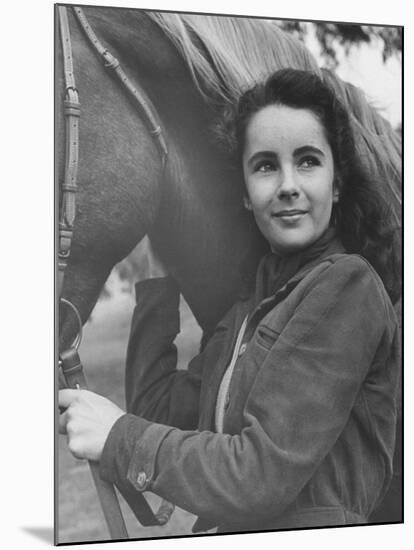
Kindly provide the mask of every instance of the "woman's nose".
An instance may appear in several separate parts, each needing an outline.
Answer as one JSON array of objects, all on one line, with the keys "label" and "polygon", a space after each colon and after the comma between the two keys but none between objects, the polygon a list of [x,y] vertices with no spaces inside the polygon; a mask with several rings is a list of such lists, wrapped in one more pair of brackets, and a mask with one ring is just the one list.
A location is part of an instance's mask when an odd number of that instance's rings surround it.
[{"label": "woman's nose", "polygon": [[279,186],[277,190],[277,195],[280,200],[284,199],[297,198],[299,195],[299,188],[296,181],[294,176],[289,169],[281,173],[281,179],[279,183]]}]

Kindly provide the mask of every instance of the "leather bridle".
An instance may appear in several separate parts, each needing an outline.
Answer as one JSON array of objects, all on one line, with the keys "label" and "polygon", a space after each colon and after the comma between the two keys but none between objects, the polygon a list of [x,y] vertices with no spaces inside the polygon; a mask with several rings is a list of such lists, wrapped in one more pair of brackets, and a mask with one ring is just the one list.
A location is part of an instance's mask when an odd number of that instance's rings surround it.
[{"label": "leather bridle", "polygon": [[[57,6],[58,12],[63,54],[63,66],[65,86],[64,111],[65,125],[65,159],[64,178],[61,187],[61,199],[59,217],[58,256],[58,293],[60,302],[70,308],[75,315],[79,326],[79,331],[72,346],[60,353],[59,363],[68,388],[87,388],[81,362],[77,352],[82,336],[82,323],[80,315],[75,305],[62,297],[63,281],[71,250],[76,211],[76,193],[78,188],[77,179],[79,160],[79,124],[81,114],[79,96],[75,80],[72,49],[67,9],[65,6]],[[73,7],[74,14],[89,41],[104,62],[105,67],[113,70],[123,87],[134,101],[141,119],[154,140],[160,155],[162,166],[164,171],[168,157],[168,150],[160,119],[154,106],[144,91],[137,83],[133,83],[121,67],[119,62],[102,44],[91,27],[81,7]],[[90,462],[91,471],[108,528],[112,539],[126,539],[128,535],[114,487],[100,478],[98,463]],[[168,522],[174,506],[166,501],[162,502],[160,509],[154,514],[142,494],[132,491],[124,496],[139,521],[144,525],[162,525]]]}]

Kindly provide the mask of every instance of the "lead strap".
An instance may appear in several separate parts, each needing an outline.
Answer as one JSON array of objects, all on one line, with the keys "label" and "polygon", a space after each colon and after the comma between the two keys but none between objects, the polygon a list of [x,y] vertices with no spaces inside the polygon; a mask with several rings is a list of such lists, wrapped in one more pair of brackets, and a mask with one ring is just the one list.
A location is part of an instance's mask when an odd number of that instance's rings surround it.
[{"label": "lead strap", "polygon": [[[124,539],[128,539],[128,534],[116,493],[113,485],[104,480],[100,477],[99,466],[98,462],[88,461],[91,473],[111,538],[115,540]],[[81,361],[76,349],[72,347],[61,354],[62,372],[68,387],[74,389],[87,389],[87,385]]]}]

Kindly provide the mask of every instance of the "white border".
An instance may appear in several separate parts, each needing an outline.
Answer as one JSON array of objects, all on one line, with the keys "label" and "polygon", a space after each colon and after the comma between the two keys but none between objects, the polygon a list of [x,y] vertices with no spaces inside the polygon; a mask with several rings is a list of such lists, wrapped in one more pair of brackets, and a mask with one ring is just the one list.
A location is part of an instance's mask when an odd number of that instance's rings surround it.
[{"label": "white border", "polygon": [[[18,0],[2,5],[1,55],[2,103],[2,145],[1,228],[2,244],[1,295],[6,298],[6,309],[3,308],[1,401],[2,439],[1,464],[2,546],[6,548],[34,549],[51,545],[26,530],[51,529],[53,518],[52,480],[53,428],[52,416],[53,358],[53,203],[52,198],[53,182],[53,3],[49,0]],[[344,21],[404,24],[407,50],[413,25],[408,9],[409,3],[403,0],[367,2],[352,0],[329,2],[322,0],[288,2],[211,0],[187,0],[91,1],[83,0],[85,4],[242,14],[307,19],[328,19]],[[145,545],[151,548],[232,548],[256,544],[263,548],[279,547],[320,549],[327,548],[374,547],[378,550],[394,547],[406,548],[409,534],[413,540],[410,499],[406,498],[406,525],[217,537],[208,537],[126,543],[130,545]],[[406,494],[409,498],[413,487],[410,460],[406,457]],[[406,54],[406,98],[414,97],[409,73],[410,55]],[[412,106],[406,101],[405,127],[409,128],[412,121]],[[412,426],[409,400],[406,396],[406,426]],[[405,204],[412,204],[410,186],[406,183]],[[406,311],[412,306],[411,293],[406,289]],[[411,182],[412,171],[407,158],[406,182]],[[406,448],[412,457],[409,433],[406,428]],[[411,387],[412,376],[406,372],[406,388]],[[411,225],[407,219],[406,235],[410,235]],[[407,370],[412,370],[407,354],[406,360]],[[409,328],[406,323],[406,340],[409,341]],[[127,548],[114,543],[111,548]],[[103,548],[92,543],[88,548]],[[410,259],[406,254],[407,268]]]}]

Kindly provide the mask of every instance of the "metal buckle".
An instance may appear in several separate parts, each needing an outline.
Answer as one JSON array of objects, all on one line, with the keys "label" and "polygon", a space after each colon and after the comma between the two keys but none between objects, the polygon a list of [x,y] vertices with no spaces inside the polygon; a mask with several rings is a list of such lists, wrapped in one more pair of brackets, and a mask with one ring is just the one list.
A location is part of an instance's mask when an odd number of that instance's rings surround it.
[{"label": "metal buckle", "polygon": [[68,300],[64,298],[60,298],[60,302],[61,302],[66,305],[74,312],[78,322],[79,328],[77,335],[74,340],[71,347],[74,347],[77,351],[79,348],[80,344],[82,340],[82,332],[83,330],[81,318],[79,312],[74,304],[73,304]]}]

